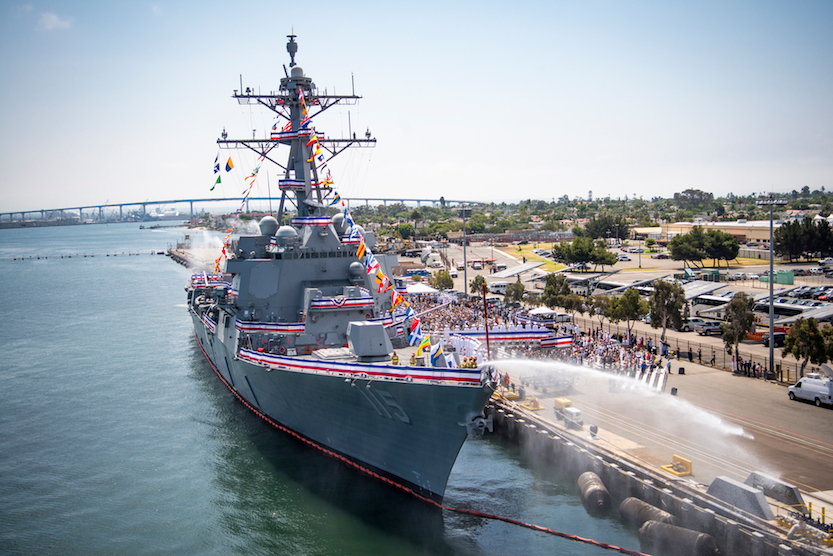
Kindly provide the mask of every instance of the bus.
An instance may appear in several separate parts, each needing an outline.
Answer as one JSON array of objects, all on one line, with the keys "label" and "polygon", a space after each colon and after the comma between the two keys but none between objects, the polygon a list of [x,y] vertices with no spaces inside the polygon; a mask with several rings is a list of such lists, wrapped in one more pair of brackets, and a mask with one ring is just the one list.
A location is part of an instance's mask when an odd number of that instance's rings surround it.
[{"label": "bus", "polygon": [[[691,302],[691,314],[694,316],[700,316],[701,311],[704,311],[714,309],[725,306],[731,301],[731,297],[718,296],[714,295],[701,295],[694,298]],[[715,311],[710,311],[704,315],[709,317],[723,319],[725,311],[723,310],[717,310]]]},{"label": "bus", "polygon": [[506,281],[495,281],[488,284],[490,294],[491,293],[504,295],[507,287],[510,283]]},{"label": "bus", "polygon": [[[789,303],[785,303],[777,301],[773,303],[773,308],[774,314],[778,317],[789,317],[799,315],[806,311],[816,308],[808,305],[801,305]],[[769,313],[769,300],[763,300],[754,304],[753,312],[768,315]]]}]

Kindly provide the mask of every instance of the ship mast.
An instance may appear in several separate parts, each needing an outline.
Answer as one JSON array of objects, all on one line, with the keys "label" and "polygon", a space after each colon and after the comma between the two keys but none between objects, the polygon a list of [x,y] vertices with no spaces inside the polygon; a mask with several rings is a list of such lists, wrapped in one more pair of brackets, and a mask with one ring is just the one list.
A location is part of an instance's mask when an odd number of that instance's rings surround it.
[{"label": "ship mast", "polygon": [[[312,160],[313,154],[307,144],[310,139],[314,118],[337,104],[348,105],[356,104],[361,97],[354,94],[348,95],[320,94],[311,78],[305,76],[303,70],[294,60],[299,46],[295,41],[295,35],[288,35],[287,51],[290,56],[290,70],[281,81],[279,91],[261,95],[248,87],[244,90],[234,90],[233,97],[242,105],[261,105],[274,112],[279,120],[269,137],[246,139],[230,139],[224,136],[216,141],[221,149],[249,149],[283,170],[283,183],[295,183],[294,187],[281,187],[281,198],[277,218],[282,223],[285,200],[294,202],[299,217],[320,216],[327,205],[324,200],[333,187],[324,185],[318,171],[321,165]],[[318,142],[325,157],[325,164],[351,146],[375,148],[376,139],[367,132],[364,138],[352,137],[340,139],[318,136]],[[274,159],[271,151],[281,144],[290,146],[287,162],[283,164]]]}]

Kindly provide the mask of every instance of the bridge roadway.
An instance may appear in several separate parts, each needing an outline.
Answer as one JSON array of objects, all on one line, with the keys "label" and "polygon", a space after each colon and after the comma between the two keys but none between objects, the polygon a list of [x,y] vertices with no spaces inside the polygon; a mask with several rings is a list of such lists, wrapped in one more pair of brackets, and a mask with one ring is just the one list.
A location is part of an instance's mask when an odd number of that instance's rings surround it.
[{"label": "bridge roadway", "polygon": [[[240,197],[214,198],[167,200],[79,206],[74,207],[50,209],[41,209],[0,213],[0,220],[14,221],[16,216],[20,215],[20,220],[25,220],[27,214],[40,214],[40,219],[45,220],[58,213],[62,219],[65,213],[78,213],[78,218],[83,218],[84,210],[89,210],[93,218],[98,212],[98,219],[104,220],[104,209],[119,209],[119,219],[124,217],[123,211],[125,207],[141,207],[142,214],[147,214],[147,206],[172,206],[188,204],[189,208],[189,218],[194,216],[194,205],[223,202],[242,202]],[[415,203],[420,206],[424,203],[434,205],[441,203],[448,205],[468,205],[477,203],[469,201],[452,200],[403,198],[399,199],[381,198],[343,198],[349,209],[353,203],[362,203],[369,205],[371,201],[385,205],[389,203]],[[247,213],[250,201],[269,201],[270,197],[250,197],[245,200]],[[276,201],[280,199],[270,199]]]}]

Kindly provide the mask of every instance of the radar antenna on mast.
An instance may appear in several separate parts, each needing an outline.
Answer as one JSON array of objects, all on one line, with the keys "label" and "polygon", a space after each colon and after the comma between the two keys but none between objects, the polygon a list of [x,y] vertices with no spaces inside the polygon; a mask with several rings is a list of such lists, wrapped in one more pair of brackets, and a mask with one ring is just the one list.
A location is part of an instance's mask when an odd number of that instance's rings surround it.
[{"label": "radar antenna on mast", "polygon": [[297,37],[293,34],[288,35],[289,41],[287,44],[287,52],[289,53],[291,60],[289,64],[290,68],[294,67],[296,64],[294,60],[295,55],[297,52],[298,46],[294,39]]}]

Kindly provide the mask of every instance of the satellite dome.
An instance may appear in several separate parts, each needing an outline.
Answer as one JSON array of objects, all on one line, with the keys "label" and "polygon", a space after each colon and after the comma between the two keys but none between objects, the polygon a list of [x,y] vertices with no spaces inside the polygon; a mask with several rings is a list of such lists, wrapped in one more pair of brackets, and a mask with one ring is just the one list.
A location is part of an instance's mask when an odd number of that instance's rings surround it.
[{"label": "satellite dome", "polygon": [[297,237],[297,231],[291,226],[284,225],[279,228],[276,233],[276,237],[281,238],[293,238]]},{"label": "satellite dome", "polygon": [[363,264],[357,261],[355,261],[350,264],[349,268],[349,272],[351,276],[356,277],[360,276],[365,273],[365,268]]},{"label": "satellite dome", "polygon": [[274,217],[270,216],[266,216],[262,218],[259,224],[261,235],[268,236],[274,236],[278,228],[278,222]]},{"label": "satellite dome", "polygon": [[301,66],[295,65],[290,71],[291,77],[294,78],[303,78],[304,74],[303,70]]},{"label": "satellite dome", "polygon": [[343,235],[345,233],[345,229],[344,214],[340,212],[332,216],[331,221],[336,231],[339,235]]}]

